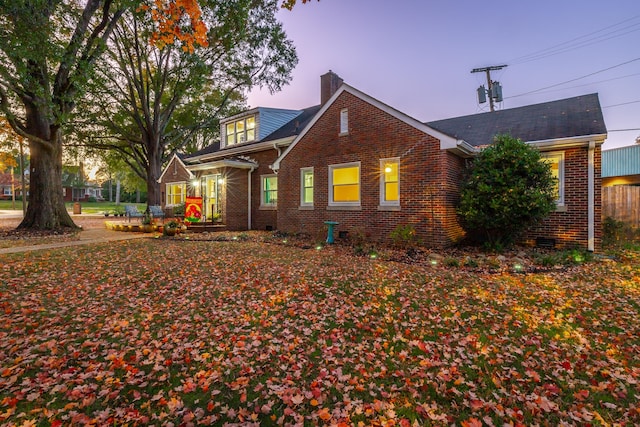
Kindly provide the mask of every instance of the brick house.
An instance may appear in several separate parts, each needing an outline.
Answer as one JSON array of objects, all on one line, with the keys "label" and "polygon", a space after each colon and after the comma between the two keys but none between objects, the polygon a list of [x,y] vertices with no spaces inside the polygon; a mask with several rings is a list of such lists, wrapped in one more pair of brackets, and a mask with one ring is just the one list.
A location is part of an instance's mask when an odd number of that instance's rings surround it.
[{"label": "brick house", "polygon": [[67,165],[63,166],[62,175],[62,190],[64,202],[87,201],[92,198],[99,201],[103,200],[101,187],[98,183],[87,180],[85,178],[84,168],[82,163],[79,165]]},{"label": "brick house", "polygon": [[[216,205],[209,209],[219,209],[225,224],[231,229],[270,229],[321,236],[328,220],[337,222],[337,235],[361,234],[372,240],[386,240],[397,225],[412,225],[424,244],[431,246],[450,246],[465,236],[455,213],[460,184],[467,163],[498,134],[508,133],[538,148],[549,161],[559,181],[557,209],[544,223],[527,234],[527,241],[563,246],[573,245],[595,250],[600,242],[600,146],[607,136],[597,94],[505,110],[425,123],[417,120],[344,83],[336,74],[329,72],[321,77],[321,105],[300,110],[255,109],[222,121],[220,142],[182,159],[174,156],[161,179],[168,204],[176,202],[175,193],[216,195]],[[257,130],[271,122],[270,132],[263,136]],[[190,189],[187,184],[194,176],[196,184]],[[280,116],[280,128],[271,115]],[[254,130],[251,141],[247,129]],[[171,172],[177,179],[171,182]]]},{"label": "brick house", "polygon": [[299,110],[290,110],[259,107],[221,121],[221,140],[195,153],[185,156],[173,156],[159,179],[164,207],[184,203],[187,196],[202,197],[204,221],[220,221],[228,230],[269,229],[275,230],[277,226],[277,208],[278,186],[276,175],[270,166],[319,110],[319,105]]},{"label": "brick house", "polygon": [[0,200],[12,200],[14,196],[14,190],[15,192],[15,196],[17,197],[22,195],[22,186],[21,179],[19,174],[5,173],[0,173]]}]

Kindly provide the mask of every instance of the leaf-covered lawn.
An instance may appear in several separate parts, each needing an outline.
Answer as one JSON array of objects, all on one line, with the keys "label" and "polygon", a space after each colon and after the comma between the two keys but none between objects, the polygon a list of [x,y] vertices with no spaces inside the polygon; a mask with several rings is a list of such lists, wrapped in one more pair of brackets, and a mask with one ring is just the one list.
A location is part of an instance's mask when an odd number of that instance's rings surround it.
[{"label": "leaf-covered lawn", "polygon": [[476,274],[453,268],[427,268],[346,255],[325,247],[320,251],[251,242],[203,242],[157,239],[0,256],[0,425],[320,425],[631,425],[640,423],[640,257],[633,255],[624,262],[599,261],[564,272],[537,274]]}]

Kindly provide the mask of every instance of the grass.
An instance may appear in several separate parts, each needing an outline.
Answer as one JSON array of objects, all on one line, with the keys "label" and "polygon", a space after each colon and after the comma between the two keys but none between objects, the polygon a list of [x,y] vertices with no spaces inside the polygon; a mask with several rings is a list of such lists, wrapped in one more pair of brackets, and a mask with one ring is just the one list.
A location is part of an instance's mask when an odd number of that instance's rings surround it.
[{"label": "grass", "polygon": [[0,289],[0,423],[53,425],[89,423],[100,425],[238,424],[447,425],[559,424],[632,425],[640,422],[640,357],[640,254],[626,251],[622,261],[596,260],[558,272],[529,274],[475,273],[456,265],[445,267],[415,266],[346,254],[330,245],[319,250],[251,241],[203,242],[174,239],[145,240],[0,256],[3,267]]},{"label": "grass", "polygon": [[[117,205],[113,202],[85,202],[81,202],[82,213],[97,214],[101,214],[105,212],[111,213],[115,210]],[[0,210],[10,210],[14,209],[11,200],[0,200]],[[141,209],[146,209],[146,203],[121,203],[120,206],[129,205],[134,205]],[[22,210],[22,201],[15,201],[15,210],[20,211]],[[73,208],[74,202],[66,202],[65,204],[68,211],[72,212]]]}]

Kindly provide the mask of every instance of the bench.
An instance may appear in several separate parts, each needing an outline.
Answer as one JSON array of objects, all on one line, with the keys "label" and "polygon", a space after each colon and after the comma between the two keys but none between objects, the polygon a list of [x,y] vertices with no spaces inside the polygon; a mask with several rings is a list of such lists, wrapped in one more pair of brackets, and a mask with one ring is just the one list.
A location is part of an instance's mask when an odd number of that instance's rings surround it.
[{"label": "bench", "polygon": [[156,205],[152,205],[148,207],[150,213],[153,218],[161,218],[164,222],[165,214],[161,206]]},{"label": "bench", "polygon": [[130,205],[125,205],[125,214],[128,219],[129,222],[131,222],[131,218],[141,218],[145,215],[144,214],[138,210],[136,206]]}]

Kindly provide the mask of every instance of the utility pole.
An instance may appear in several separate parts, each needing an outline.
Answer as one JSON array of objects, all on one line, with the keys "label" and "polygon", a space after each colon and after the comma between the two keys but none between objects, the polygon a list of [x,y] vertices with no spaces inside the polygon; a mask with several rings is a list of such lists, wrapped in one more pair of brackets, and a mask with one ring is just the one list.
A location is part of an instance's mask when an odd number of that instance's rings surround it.
[{"label": "utility pole", "polygon": [[497,66],[492,66],[480,68],[476,68],[470,71],[472,72],[470,73],[485,72],[486,74],[488,89],[484,90],[484,86],[480,86],[478,89],[479,102],[482,103],[486,102],[485,93],[489,95],[490,111],[494,112],[494,100],[498,101],[498,102],[502,101],[501,87],[498,82],[492,82],[490,72],[503,69],[508,65],[501,65]]}]

